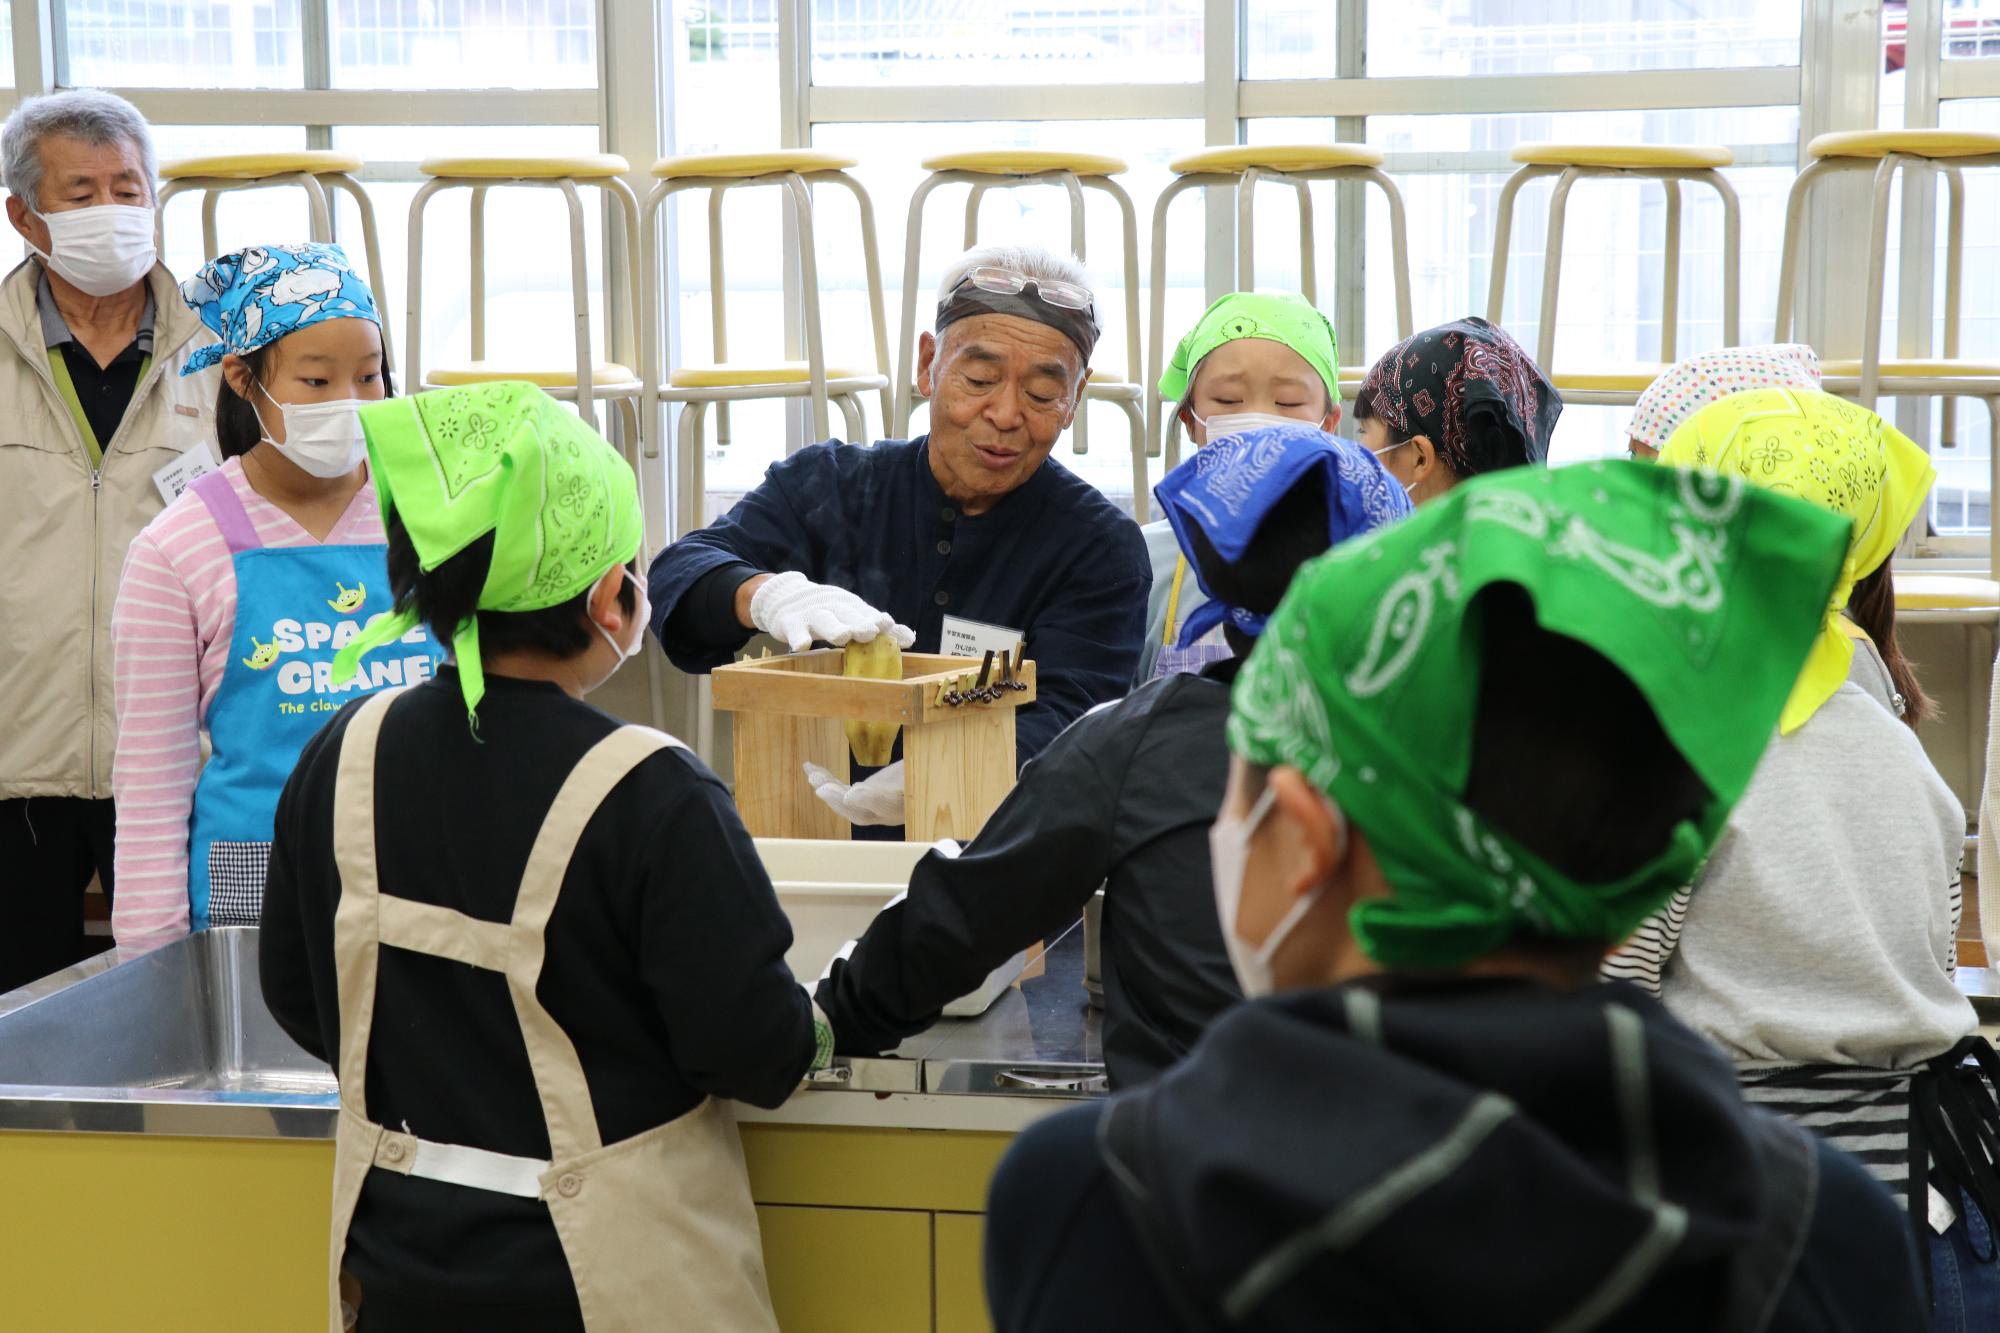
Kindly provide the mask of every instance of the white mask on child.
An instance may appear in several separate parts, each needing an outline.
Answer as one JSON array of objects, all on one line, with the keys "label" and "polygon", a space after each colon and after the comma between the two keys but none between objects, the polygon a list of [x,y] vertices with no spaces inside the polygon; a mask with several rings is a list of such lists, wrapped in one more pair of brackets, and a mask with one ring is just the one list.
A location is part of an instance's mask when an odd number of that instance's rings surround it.
[{"label": "white mask on child", "polygon": [[1264,412],[1218,413],[1206,418],[1195,415],[1190,407],[1189,414],[1197,426],[1201,427],[1210,443],[1224,437],[1241,434],[1256,428],[1271,426],[1295,427],[1300,425],[1317,426],[1316,422]]},{"label": "white mask on child", "polygon": [[366,459],[366,440],[357,412],[368,403],[358,399],[342,399],[300,404],[279,404],[257,380],[252,382],[281,413],[287,440],[281,444],[265,433],[260,437],[309,474],[322,479],[340,478],[353,472]]}]

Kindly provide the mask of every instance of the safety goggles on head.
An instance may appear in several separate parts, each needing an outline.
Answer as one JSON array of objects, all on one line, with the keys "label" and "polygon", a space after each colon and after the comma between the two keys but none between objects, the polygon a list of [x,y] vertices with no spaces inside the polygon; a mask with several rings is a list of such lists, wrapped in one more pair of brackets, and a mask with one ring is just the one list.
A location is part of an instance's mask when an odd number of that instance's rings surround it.
[{"label": "safety goggles on head", "polygon": [[984,291],[1002,295],[1019,295],[1032,286],[1040,300],[1050,305],[1077,311],[1092,312],[1094,305],[1091,291],[1080,285],[1060,280],[1034,278],[1000,266],[987,265],[975,268],[968,272],[960,285],[970,284]]}]

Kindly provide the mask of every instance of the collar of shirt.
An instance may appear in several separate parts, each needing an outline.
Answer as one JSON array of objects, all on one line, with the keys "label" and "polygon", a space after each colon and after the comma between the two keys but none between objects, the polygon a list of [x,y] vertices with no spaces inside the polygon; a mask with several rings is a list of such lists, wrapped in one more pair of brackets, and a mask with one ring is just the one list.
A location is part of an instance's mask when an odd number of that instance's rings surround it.
[{"label": "collar of shirt", "polygon": [[[37,307],[46,348],[52,349],[77,340],[57,306],[46,270],[41,269],[37,291]],[[154,294],[148,282],[144,307],[137,332],[131,344],[118,358],[151,356],[153,348],[156,313]]]}]

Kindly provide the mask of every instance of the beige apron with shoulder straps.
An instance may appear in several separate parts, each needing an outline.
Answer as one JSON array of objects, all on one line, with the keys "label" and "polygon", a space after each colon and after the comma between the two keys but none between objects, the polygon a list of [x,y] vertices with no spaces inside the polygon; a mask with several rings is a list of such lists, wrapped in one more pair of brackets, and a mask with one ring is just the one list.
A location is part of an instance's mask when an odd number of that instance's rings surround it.
[{"label": "beige apron with shoulder straps", "polygon": [[[339,1283],[346,1236],[368,1170],[381,1169],[544,1200],[560,1238],[589,1333],[683,1328],[776,1333],[738,1130],[725,1106],[713,1098],[674,1120],[614,1144],[601,1144],[592,1100],[572,1041],[535,998],[544,956],[544,933],[576,844],[604,797],[643,759],[678,741],[645,727],[623,726],[592,748],[569,775],[544,821],[526,866],[511,922],[495,923],[381,892],[375,852],[374,781],[379,728],[397,690],[361,702],[342,743],[335,794],[335,852],[342,885],[334,933],[340,1028],[338,1116],[329,1274],[330,1330],[341,1330]],[[366,1057],[375,999],[378,955],[383,944],[457,961],[505,975],[543,1108],[553,1160],[540,1161],[418,1139],[371,1122],[365,1108]]]}]

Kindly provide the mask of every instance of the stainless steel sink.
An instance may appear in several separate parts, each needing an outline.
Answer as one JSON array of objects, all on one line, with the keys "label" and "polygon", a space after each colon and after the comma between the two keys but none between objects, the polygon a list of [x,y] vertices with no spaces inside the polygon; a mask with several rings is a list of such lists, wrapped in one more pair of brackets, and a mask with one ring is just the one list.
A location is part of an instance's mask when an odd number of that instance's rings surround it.
[{"label": "stainless steel sink", "polygon": [[259,989],[256,928],[242,927],[203,931],[141,958],[113,966],[107,955],[0,998],[0,1127],[224,1135],[325,1137],[330,1131],[337,1086],[331,1070],[295,1044],[268,1014]]}]

